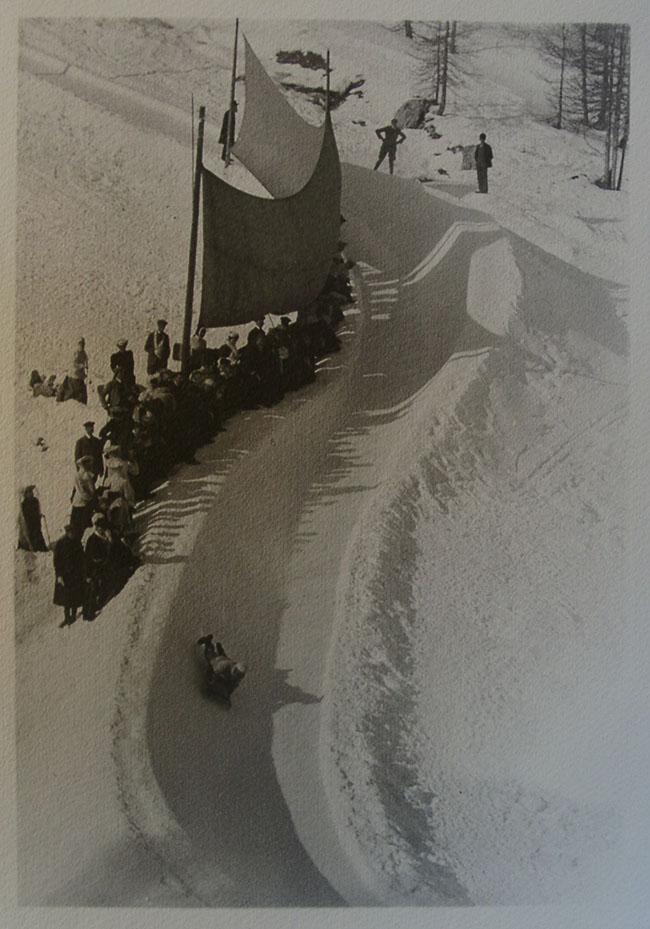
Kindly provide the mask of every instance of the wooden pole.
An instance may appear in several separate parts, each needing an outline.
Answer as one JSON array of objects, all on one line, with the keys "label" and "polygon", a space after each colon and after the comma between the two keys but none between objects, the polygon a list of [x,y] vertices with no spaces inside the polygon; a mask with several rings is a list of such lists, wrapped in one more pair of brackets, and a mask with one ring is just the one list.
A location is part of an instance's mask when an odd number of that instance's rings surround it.
[{"label": "wooden pole", "polygon": [[202,160],[205,114],[205,106],[200,106],[199,111],[199,121],[195,169],[193,189],[193,209],[191,230],[185,310],[181,351],[181,372],[186,374],[189,368],[191,329],[197,244],[202,164]]},{"label": "wooden pole", "polygon": [[194,164],[195,147],[194,130],[194,124],[195,120],[194,109],[194,97],[192,92],[191,97],[191,110],[192,132],[192,158],[191,163],[193,167]]},{"label": "wooden pole", "polygon": [[616,190],[620,191],[621,187],[623,172],[624,161],[627,142],[627,136],[624,136],[620,143],[621,153],[620,169],[616,186]]},{"label": "wooden pole", "polygon": [[230,164],[232,160],[230,156],[231,140],[231,135],[233,129],[235,94],[237,59],[238,31],[239,21],[237,17],[236,22],[235,36],[233,54],[230,101],[228,114],[226,140],[225,159],[226,166]]},{"label": "wooden pole", "polygon": [[328,48],[327,52],[326,71],[326,112],[329,114],[330,110],[330,51]]}]

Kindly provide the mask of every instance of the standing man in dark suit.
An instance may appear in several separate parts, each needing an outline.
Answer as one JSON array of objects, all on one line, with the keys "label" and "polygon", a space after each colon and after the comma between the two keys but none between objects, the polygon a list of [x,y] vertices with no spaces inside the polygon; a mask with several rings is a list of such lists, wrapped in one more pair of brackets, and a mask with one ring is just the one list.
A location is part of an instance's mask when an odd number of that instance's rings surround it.
[{"label": "standing man in dark suit", "polygon": [[92,420],[84,423],[85,434],[76,441],[74,453],[74,459],[76,464],[83,456],[90,456],[92,459],[92,465],[90,469],[96,479],[100,476],[103,470],[103,444],[100,439],[94,436],[94,428],[95,424]]},{"label": "standing man in dark suit", "polygon": [[133,352],[127,348],[128,343],[128,339],[121,339],[116,342],[118,351],[111,354],[110,361],[110,366],[114,375],[118,369],[120,369],[125,383],[131,385],[135,385],[134,361]]},{"label": "standing man in dark suit", "polygon": [[157,330],[149,333],[145,343],[145,350],[148,356],[147,367],[147,374],[154,374],[161,370],[166,368],[170,354],[170,342],[168,334],[164,331],[167,325],[167,321],[160,318],[157,322]]},{"label": "standing man in dark suit", "polygon": [[237,103],[233,99],[232,104],[224,113],[222,123],[219,139],[219,144],[223,145],[222,152],[222,160],[227,164],[231,163],[229,154],[230,150],[234,144],[235,134],[235,119],[237,107]]},{"label": "standing man in dark suit", "polygon": [[75,622],[77,609],[83,604],[84,596],[83,557],[83,548],[71,525],[67,524],[65,528],[65,534],[55,543],[54,552],[55,589],[53,599],[55,605],[64,607],[64,619],[60,627],[68,626]]},{"label": "standing man in dark suit", "polygon": [[476,146],[474,155],[477,173],[478,185],[478,193],[488,193],[488,168],[492,167],[493,152],[490,146],[486,141],[486,136],[484,132],[479,135],[480,143]]}]

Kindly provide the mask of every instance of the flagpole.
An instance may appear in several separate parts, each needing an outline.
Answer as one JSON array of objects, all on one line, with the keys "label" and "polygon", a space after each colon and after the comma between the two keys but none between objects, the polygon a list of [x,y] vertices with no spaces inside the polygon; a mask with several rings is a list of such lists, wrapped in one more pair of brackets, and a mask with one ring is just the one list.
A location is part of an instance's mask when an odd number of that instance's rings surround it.
[{"label": "flagpole", "polygon": [[231,133],[233,133],[234,107],[235,95],[237,57],[238,33],[239,21],[236,17],[235,41],[234,39],[233,60],[231,82],[230,102],[228,113],[226,141],[225,158],[225,163],[227,167],[231,162],[230,154],[231,144]]},{"label": "flagpole", "polygon": [[326,73],[326,113],[329,113],[330,109],[330,51],[328,48],[327,52]]},{"label": "flagpole", "polygon": [[194,122],[195,118],[194,107],[194,97],[192,92],[191,94],[191,112],[192,134],[192,155],[191,164],[194,165],[194,156],[195,152],[194,143]]},{"label": "flagpole", "polygon": [[181,373],[187,373],[189,365],[191,330],[196,259],[202,165],[202,159],[205,113],[205,106],[199,106],[199,120],[193,192],[193,209],[191,231],[185,310],[181,351]]}]

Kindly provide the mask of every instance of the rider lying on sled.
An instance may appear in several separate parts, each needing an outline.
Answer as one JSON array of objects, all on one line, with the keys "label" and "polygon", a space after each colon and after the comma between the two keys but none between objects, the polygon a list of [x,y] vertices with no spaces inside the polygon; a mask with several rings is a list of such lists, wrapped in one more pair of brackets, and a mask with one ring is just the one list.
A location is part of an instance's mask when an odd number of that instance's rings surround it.
[{"label": "rider lying on sled", "polygon": [[246,673],[246,667],[244,663],[235,661],[227,656],[220,641],[214,644],[212,633],[200,638],[197,643],[203,647],[203,653],[207,664],[206,675],[206,687],[209,693],[219,698],[230,708],[231,704],[231,695],[241,682]]}]

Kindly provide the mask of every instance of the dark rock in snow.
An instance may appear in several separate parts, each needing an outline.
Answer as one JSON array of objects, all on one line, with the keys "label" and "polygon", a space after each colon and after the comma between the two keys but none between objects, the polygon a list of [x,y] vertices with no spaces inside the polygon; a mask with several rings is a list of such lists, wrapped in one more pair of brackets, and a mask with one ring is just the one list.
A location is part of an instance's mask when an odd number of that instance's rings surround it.
[{"label": "dark rock in snow", "polygon": [[398,123],[401,128],[422,128],[425,118],[428,113],[433,101],[426,98],[413,98],[402,105],[395,114]]}]

